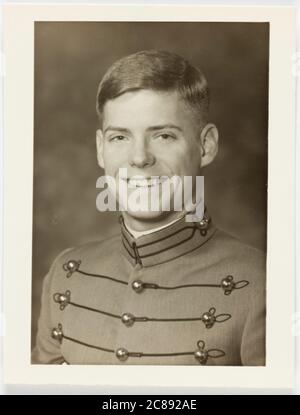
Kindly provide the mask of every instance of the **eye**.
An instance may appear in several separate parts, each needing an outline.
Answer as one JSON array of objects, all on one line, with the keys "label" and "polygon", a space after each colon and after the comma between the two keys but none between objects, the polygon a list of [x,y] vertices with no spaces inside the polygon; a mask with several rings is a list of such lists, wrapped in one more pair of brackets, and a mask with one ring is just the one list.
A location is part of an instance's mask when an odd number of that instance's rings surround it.
[{"label": "eye", "polygon": [[168,133],[162,133],[160,134],[156,137],[162,140],[162,141],[166,141],[175,140],[175,137],[172,135]]},{"label": "eye", "polygon": [[125,141],[126,139],[126,137],[122,135],[118,135],[116,136],[110,137],[109,140],[111,142],[118,142]]}]

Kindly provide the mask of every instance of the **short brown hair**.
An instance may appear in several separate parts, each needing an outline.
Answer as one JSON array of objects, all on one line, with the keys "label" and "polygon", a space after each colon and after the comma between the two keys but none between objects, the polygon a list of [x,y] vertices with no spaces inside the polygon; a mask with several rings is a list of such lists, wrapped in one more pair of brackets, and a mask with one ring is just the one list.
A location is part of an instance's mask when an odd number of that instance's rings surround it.
[{"label": "short brown hair", "polygon": [[207,121],[209,102],[209,93],[207,81],[200,69],[193,66],[186,60],[177,54],[165,51],[149,50],[145,50],[125,57],[117,61],[107,70],[98,87],[96,108],[99,116],[101,118],[105,103],[109,100],[113,99],[127,92],[144,89],[148,89],[160,91],[168,91],[177,90],[184,101],[201,117],[201,121]]}]

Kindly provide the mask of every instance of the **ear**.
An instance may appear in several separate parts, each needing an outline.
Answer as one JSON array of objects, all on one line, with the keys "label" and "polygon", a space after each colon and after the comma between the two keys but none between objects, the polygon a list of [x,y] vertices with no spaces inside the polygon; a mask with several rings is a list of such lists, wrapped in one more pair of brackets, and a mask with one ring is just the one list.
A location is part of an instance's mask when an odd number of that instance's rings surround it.
[{"label": "ear", "polygon": [[218,152],[218,140],[219,136],[217,128],[214,124],[210,123],[207,123],[203,129],[202,129],[200,138],[201,142],[201,167],[203,167],[209,164],[213,161],[216,156]]},{"label": "ear", "polygon": [[105,168],[104,164],[103,153],[104,140],[103,135],[101,128],[96,131],[96,140],[97,154],[97,158],[99,166],[104,169]]}]

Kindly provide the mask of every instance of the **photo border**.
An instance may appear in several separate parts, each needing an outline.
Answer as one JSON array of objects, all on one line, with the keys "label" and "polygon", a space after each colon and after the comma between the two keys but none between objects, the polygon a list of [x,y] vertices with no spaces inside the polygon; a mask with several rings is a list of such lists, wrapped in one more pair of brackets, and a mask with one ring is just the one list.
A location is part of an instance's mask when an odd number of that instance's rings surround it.
[{"label": "photo border", "polygon": [[[292,325],[295,312],[295,75],[292,71],[296,48],[296,19],[295,8],[288,6],[253,6],[147,5],[93,5],[89,4],[55,5],[9,5],[3,6],[4,24],[4,52],[6,67],[4,82],[4,249],[4,315],[6,322],[6,331],[4,339],[4,381],[8,384],[51,384],[192,387],[290,388],[294,386],[294,351],[295,336]],[[34,70],[34,21],[150,21],[173,22],[270,22],[269,96],[268,163],[267,276],[267,338],[266,342],[267,358],[265,367],[249,367],[213,366],[201,367],[201,377],[198,366],[98,365],[30,365],[32,222],[33,170]]]}]

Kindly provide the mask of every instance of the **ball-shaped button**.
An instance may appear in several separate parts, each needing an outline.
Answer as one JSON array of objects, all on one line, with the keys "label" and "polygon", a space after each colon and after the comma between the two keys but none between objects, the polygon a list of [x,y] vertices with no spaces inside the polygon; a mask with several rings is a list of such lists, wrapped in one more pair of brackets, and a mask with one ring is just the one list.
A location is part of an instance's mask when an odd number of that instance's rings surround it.
[{"label": "ball-shaped button", "polygon": [[197,361],[201,364],[206,364],[208,357],[208,352],[205,350],[197,350],[194,352],[194,356]]},{"label": "ball-shaped button", "polygon": [[66,277],[69,278],[71,277],[73,273],[79,269],[81,263],[80,259],[79,261],[74,260],[70,260],[63,264],[63,269],[68,272],[67,273]]},{"label": "ball-shaped button", "polygon": [[63,333],[61,327],[59,326],[60,327],[56,328],[53,329],[51,334],[53,339],[58,340],[56,341],[62,342],[63,337]]},{"label": "ball-shaped button", "polygon": [[62,294],[60,294],[59,297],[59,302],[62,303],[66,302],[67,300],[67,299],[66,295]]},{"label": "ball-shaped button", "polygon": [[201,318],[206,327],[207,328],[211,328],[215,322],[216,321],[216,317],[215,316],[208,312],[207,312],[203,314]]},{"label": "ball-shaped button", "polygon": [[78,262],[74,260],[71,260],[67,262],[67,268],[68,270],[74,272],[77,268],[78,270],[79,264]]},{"label": "ball-shaped button", "polygon": [[221,280],[221,286],[225,293],[225,294],[229,294],[235,288],[235,284],[231,275],[228,276]]},{"label": "ball-shaped button", "polygon": [[144,287],[142,281],[138,280],[134,280],[136,281],[133,281],[132,286],[133,290],[137,293],[141,293],[143,291]]},{"label": "ball-shaped button", "polygon": [[211,314],[208,312],[204,313],[202,316],[202,320],[203,322],[207,322],[211,320]]},{"label": "ball-shaped button", "polygon": [[121,318],[122,323],[126,326],[129,327],[133,325],[135,321],[135,317],[132,314],[128,313],[124,313]]},{"label": "ball-shaped button", "polygon": [[206,219],[202,219],[199,223],[199,226],[202,228],[206,228],[208,225],[208,221]]},{"label": "ball-shaped button", "polygon": [[125,361],[127,360],[129,356],[129,352],[124,348],[118,348],[115,353],[117,358],[121,361]]}]

